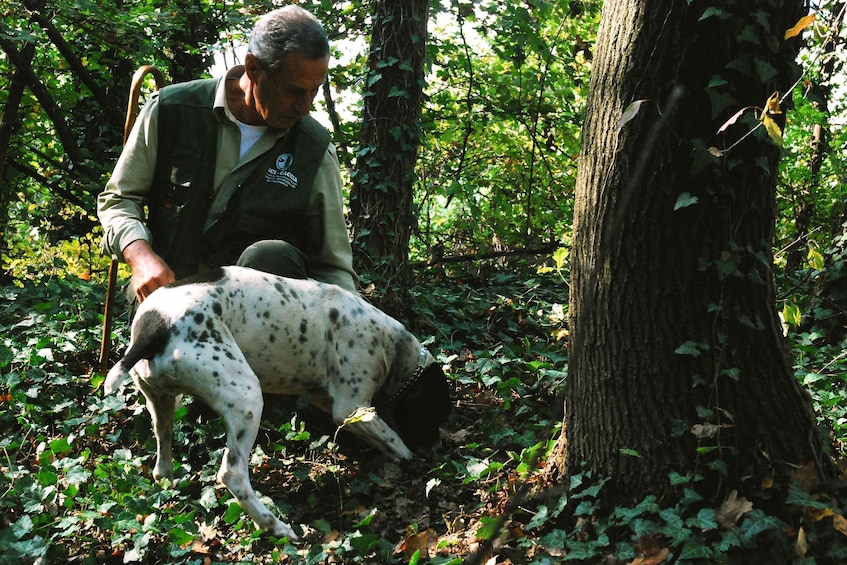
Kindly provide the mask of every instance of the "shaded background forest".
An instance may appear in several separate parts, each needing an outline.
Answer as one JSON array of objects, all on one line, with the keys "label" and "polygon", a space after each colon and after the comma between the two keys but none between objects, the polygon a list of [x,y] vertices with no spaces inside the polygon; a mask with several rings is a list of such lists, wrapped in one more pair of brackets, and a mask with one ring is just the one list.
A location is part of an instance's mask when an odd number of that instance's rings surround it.
[{"label": "shaded background forest", "polygon": [[[310,524],[314,534],[306,550],[260,540],[222,493],[211,486],[206,444],[220,435],[214,424],[181,430],[183,443],[194,446],[178,474],[184,491],[154,486],[137,475],[150,453],[146,417],[137,403],[100,398],[96,374],[89,382],[96,347],[108,260],[101,255],[94,203],[119,153],[130,77],[141,64],[157,64],[172,83],[200,77],[237,62],[238,46],[255,18],[276,3],[231,4],[201,0],[131,1],[0,0],[0,110],[0,304],[0,379],[2,439],[0,553],[16,564],[44,557],[90,562],[137,560],[151,562],[321,560],[330,552],[356,563],[409,559],[422,549],[440,563],[457,562],[455,555],[509,555],[514,562],[542,562],[567,548],[570,556],[635,558],[645,530],[633,509],[622,522],[634,532],[629,547],[596,533],[574,536],[557,518],[565,503],[558,493],[530,503],[514,494],[536,479],[534,467],[552,445],[561,416],[555,405],[567,367],[567,262],[582,119],[601,1],[531,0],[502,9],[502,2],[445,0],[431,3],[420,149],[417,160],[410,248],[416,330],[432,337],[430,346],[451,369],[461,409],[448,428],[447,459],[409,479],[403,471],[334,447],[333,432],[284,410],[272,415],[260,449],[285,462],[256,465],[253,482],[298,523]],[[847,317],[845,161],[843,67],[843,2],[820,2],[801,62],[806,73],[797,86],[786,129],[775,252],[780,309],[794,347],[796,374],[812,393],[819,419],[839,452],[847,433],[847,362],[841,348]],[[360,146],[361,96],[370,86],[365,68],[374,2],[300,1],[326,24],[334,50],[328,86],[319,97],[316,115],[333,133],[348,191],[356,162],[369,148]],[[587,504],[575,517],[591,517],[598,493],[586,490],[576,497]],[[666,535],[671,522],[658,520]],[[514,520],[504,530],[501,516]]]},{"label": "shaded background forest", "polygon": [[[415,194],[414,259],[558,246],[567,237],[579,139],[580,117],[590,66],[590,44],[600,12],[598,2],[541,2],[501,13],[497,3],[434,4],[430,14],[426,98],[421,119],[425,141],[419,156]],[[4,282],[50,271],[55,260],[72,274],[97,276],[103,269],[95,254],[98,228],[93,217],[94,201],[119,152],[130,77],[140,64],[157,64],[170,81],[182,81],[209,73],[216,59],[233,65],[232,47],[237,47],[255,17],[273,4],[258,2],[242,7],[196,1],[161,3],[46,2],[29,1],[7,5],[2,36],[5,116],[0,134],[0,155],[5,155],[2,179]],[[328,87],[318,99],[318,116],[333,133],[345,173],[350,173],[361,149],[358,145],[361,95],[369,85],[363,84],[370,5],[365,2],[326,2],[301,2],[322,17],[335,50]],[[42,265],[19,263],[20,258],[43,255]]]}]

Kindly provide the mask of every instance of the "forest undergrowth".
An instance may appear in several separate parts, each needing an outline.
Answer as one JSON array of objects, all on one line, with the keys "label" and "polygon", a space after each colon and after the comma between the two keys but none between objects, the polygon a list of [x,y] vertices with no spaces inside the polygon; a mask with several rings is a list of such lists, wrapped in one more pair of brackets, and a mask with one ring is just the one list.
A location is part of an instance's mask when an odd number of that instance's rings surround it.
[{"label": "forest undergrowth", "polygon": [[[788,501],[796,507],[797,523],[785,523],[753,505],[740,504],[734,523],[721,522],[721,509],[705,508],[692,499],[666,509],[651,497],[630,508],[602,509],[602,483],[586,473],[573,473],[568,486],[540,485],[544,463],[560,430],[562,394],[567,368],[567,286],[559,270],[496,263],[420,273],[414,290],[416,318],[408,324],[446,369],[450,381],[453,411],[443,430],[442,451],[432,459],[399,464],[386,460],[298,398],[267,397],[264,422],[251,461],[251,481],[265,503],[303,534],[301,542],[263,536],[215,478],[224,446],[221,422],[188,398],[178,412],[175,433],[175,482],[152,480],[155,443],[141,396],[130,386],[117,396],[103,397],[101,375],[94,371],[99,345],[103,287],[80,279],[52,279],[0,289],[0,487],[0,563],[172,563],[556,563],[564,561],[595,563],[742,563],[747,551],[768,551],[782,562],[836,562],[847,557],[847,525],[835,494],[827,498],[797,486]],[[847,414],[843,356],[837,346],[821,347],[812,333],[793,335],[796,373],[810,393],[836,453],[844,443]],[[127,338],[126,320],[118,320],[114,331],[121,349]],[[668,477],[671,483],[695,478]]]}]

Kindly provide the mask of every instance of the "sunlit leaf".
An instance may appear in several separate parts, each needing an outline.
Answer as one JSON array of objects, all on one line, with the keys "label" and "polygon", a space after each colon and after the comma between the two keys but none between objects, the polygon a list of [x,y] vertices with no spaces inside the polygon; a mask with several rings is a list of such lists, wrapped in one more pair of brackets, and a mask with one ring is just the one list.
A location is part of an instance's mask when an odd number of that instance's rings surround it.
[{"label": "sunlit leaf", "polygon": [[766,103],[765,108],[766,112],[773,115],[782,114],[780,104],[779,93],[775,91],[769,98]]},{"label": "sunlit leaf", "polygon": [[783,146],[782,130],[779,126],[770,116],[767,112],[763,112],[760,119],[765,127],[772,142],[779,147]]},{"label": "sunlit leaf", "polygon": [[342,424],[342,427],[352,423],[365,422],[370,422],[376,417],[377,413],[375,407],[358,407],[355,411],[345,418]]},{"label": "sunlit leaf", "polygon": [[795,304],[790,302],[786,302],[782,311],[782,317],[786,324],[793,327],[799,327],[802,319],[802,314],[800,308]]},{"label": "sunlit leaf", "polygon": [[798,35],[815,21],[816,17],[816,13],[814,12],[802,18],[791,28],[786,31],[784,35],[784,40],[794,37]]},{"label": "sunlit leaf", "polygon": [[823,255],[817,250],[813,248],[810,248],[807,255],[807,260],[809,264],[812,268],[820,271],[825,268],[825,260]]}]

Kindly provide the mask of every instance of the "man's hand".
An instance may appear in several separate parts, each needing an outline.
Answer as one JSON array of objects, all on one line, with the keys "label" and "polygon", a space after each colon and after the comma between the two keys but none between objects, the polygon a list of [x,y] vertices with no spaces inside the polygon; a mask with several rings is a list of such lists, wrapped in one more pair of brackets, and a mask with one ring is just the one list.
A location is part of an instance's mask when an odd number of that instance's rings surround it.
[{"label": "man's hand", "polygon": [[132,271],[132,283],[134,292],[140,302],[158,288],[175,281],[174,273],[165,261],[153,251],[148,242],[144,240],[136,240],[123,249],[124,258]]}]

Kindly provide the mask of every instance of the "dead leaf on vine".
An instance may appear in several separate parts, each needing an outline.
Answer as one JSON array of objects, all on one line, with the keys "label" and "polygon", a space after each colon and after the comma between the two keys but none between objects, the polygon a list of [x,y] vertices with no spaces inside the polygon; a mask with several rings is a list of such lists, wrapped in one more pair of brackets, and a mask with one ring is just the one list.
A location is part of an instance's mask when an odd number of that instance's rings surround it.
[{"label": "dead leaf on vine", "polygon": [[785,32],[784,37],[785,40],[797,36],[814,22],[816,18],[816,14],[814,12],[802,18],[791,28]]},{"label": "dead leaf on vine", "polygon": [[743,515],[753,509],[753,504],[744,497],[738,497],[737,491],[733,490],[728,494],[726,499],[721,504],[717,511],[716,520],[719,526],[725,529],[728,529],[735,525]]},{"label": "dead leaf on vine", "polygon": [[692,425],[691,432],[697,439],[708,439],[716,437],[722,428],[728,428],[732,425],[723,424],[725,425],[719,425],[707,422],[705,423]]},{"label": "dead leaf on vine", "polygon": [[745,107],[738,111],[731,117],[719,128],[717,133],[721,133],[725,131],[729,127],[737,122],[744,112],[751,108]]},{"label": "dead leaf on vine", "polygon": [[780,106],[779,93],[775,91],[769,98],[766,103],[765,109],[767,113],[772,115],[783,114]]},{"label": "dead leaf on vine", "polygon": [[773,118],[771,118],[769,113],[763,112],[761,116],[761,120],[772,142],[779,147],[783,147],[783,141],[782,130]]},{"label": "dead leaf on vine", "polygon": [[644,103],[648,102],[648,100],[636,100],[629,105],[624,111],[616,125],[616,131],[620,131],[626,124],[636,117]]}]

